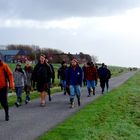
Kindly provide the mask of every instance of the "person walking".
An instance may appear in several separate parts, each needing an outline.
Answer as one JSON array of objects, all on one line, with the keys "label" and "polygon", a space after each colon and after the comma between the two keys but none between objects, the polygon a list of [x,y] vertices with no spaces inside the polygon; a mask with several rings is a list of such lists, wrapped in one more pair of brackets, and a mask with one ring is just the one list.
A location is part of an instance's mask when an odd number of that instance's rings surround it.
[{"label": "person walking", "polygon": [[60,78],[60,84],[62,85],[62,89],[64,93],[65,96],[66,94],[66,73],[67,65],[65,61],[62,61],[61,64],[61,66],[58,70],[58,76],[57,74],[58,78],[59,80]]},{"label": "person walking", "polygon": [[3,108],[4,108],[5,114],[5,121],[9,121],[9,109],[7,95],[8,97],[8,85],[11,90],[15,89],[14,88],[14,83],[13,76],[12,72],[9,67],[4,61],[3,63],[2,56],[0,56],[0,102]]},{"label": "person walking", "polygon": [[39,93],[40,91],[40,97],[41,101],[40,102],[40,106],[44,107],[46,104],[46,93],[47,89],[49,86],[51,75],[50,69],[49,65],[46,64],[46,56],[43,54],[41,54],[39,60],[38,64],[36,64],[36,66],[34,68],[32,77],[34,82],[38,83],[37,84],[37,89]]},{"label": "person walking", "polygon": [[[104,63],[102,63],[102,66],[98,69],[98,73],[100,81],[100,85],[102,90],[102,95],[104,93],[105,85],[107,79],[111,77],[108,77],[108,69],[106,68]],[[108,86],[107,89],[108,91]],[[110,76],[111,76],[111,75],[110,74]]]},{"label": "person walking", "polygon": [[86,74],[86,70],[87,64],[85,63],[82,68],[83,72],[83,85],[86,86],[87,86]]},{"label": "person walking", "polygon": [[22,92],[24,87],[27,83],[27,78],[24,70],[22,69],[21,64],[19,61],[16,66],[15,71],[13,73],[14,78],[15,88],[16,92],[17,100],[15,103],[16,107],[18,107],[22,105]]},{"label": "person walking", "polygon": [[96,68],[93,63],[92,65],[92,62],[88,62],[87,65],[85,72],[85,77],[87,81],[88,98],[89,97],[91,96],[91,89],[92,87],[92,92],[94,96],[95,94],[95,90],[97,78],[98,76]]},{"label": "person walking", "polygon": [[27,78],[27,82],[24,88],[26,95],[25,103],[26,105],[29,101],[30,103],[30,93],[32,86],[32,75],[33,69],[31,65],[31,62],[27,60],[24,68],[25,73]]},{"label": "person walking", "polygon": [[52,100],[51,95],[51,86],[54,82],[55,77],[55,73],[53,65],[50,63],[49,62],[47,58],[46,59],[46,63],[50,69],[49,72],[50,70],[50,81],[49,81],[47,89],[49,100],[50,102]]},{"label": "person walking", "polygon": [[66,85],[69,86],[70,90],[70,104],[71,104],[70,108],[73,108],[74,106],[74,99],[75,95],[76,95],[78,103],[78,106],[80,106],[80,99],[81,89],[80,87],[82,86],[83,74],[82,69],[78,64],[78,63],[77,59],[72,59],[71,64],[67,70],[66,73]]},{"label": "person walking", "polygon": [[109,80],[111,77],[111,72],[108,68],[106,64],[105,66],[107,73],[105,81],[105,85],[108,93],[109,85]]}]

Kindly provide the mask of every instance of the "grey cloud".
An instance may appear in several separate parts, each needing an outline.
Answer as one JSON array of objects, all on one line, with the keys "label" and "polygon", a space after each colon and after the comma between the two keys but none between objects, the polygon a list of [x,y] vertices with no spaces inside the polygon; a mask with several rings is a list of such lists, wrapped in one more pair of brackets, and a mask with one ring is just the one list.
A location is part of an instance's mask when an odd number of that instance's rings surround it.
[{"label": "grey cloud", "polygon": [[81,17],[100,16],[105,16],[115,14],[119,12],[122,12],[123,10],[132,8],[136,7],[140,5],[140,1],[138,0],[0,0],[0,17],[17,18],[29,19],[33,19],[37,20],[39,19],[41,20],[62,18],[69,17]]}]

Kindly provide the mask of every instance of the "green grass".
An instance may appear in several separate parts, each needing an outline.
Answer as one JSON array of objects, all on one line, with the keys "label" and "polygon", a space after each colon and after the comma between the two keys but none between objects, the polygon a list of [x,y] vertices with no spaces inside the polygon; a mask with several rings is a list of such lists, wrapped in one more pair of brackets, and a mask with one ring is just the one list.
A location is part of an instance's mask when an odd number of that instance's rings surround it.
[{"label": "green grass", "polygon": [[135,76],[131,78],[124,84],[120,86],[120,87],[113,90],[109,93],[101,97],[100,97],[95,101],[88,105],[80,111],[76,113],[68,119],[47,133],[37,139],[42,140],[139,140],[140,138],[140,72],[135,75]]}]

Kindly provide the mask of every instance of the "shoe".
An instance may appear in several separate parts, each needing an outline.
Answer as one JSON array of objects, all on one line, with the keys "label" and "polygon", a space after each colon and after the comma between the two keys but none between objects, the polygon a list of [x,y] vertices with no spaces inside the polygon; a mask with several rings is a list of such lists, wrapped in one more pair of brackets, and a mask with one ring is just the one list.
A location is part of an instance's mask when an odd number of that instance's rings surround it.
[{"label": "shoe", "polygon": [[95,93],[92,94],[95,95]]},{"label": "shoe", "polygon": [[9,115],[6,115],[5,117],[5,121],[9,121]]},{"label": "shoe", "polygon": [[27,100],[25,100],[25,104],[28,104],[30,102]]},{"label": "shoe", "polygon": [[46,103],[45,102],[41,102],[40,105],[41,107],[45,107]]},{"label": "shoe", "polygon": [[17,102],[15,103],[16,107],[22,106]]},{"label": "shoe", "polygon": [[74,102],[72,102],[70,108],[74,108]]},{"label": "shoe", "polygon": [[87,95],[87,97],[90,97],[92,95]]},{"label": "shoe", "polygon": [[78,99],[78,106],[80,106],[80,99]]},{"label": "shoe", "polygon": [[66,92],[64,92],[64,95],[66,95]]},{"label": "shoe", "polygon": [[51,97],[49,97],[49,101],[51,101]]}]

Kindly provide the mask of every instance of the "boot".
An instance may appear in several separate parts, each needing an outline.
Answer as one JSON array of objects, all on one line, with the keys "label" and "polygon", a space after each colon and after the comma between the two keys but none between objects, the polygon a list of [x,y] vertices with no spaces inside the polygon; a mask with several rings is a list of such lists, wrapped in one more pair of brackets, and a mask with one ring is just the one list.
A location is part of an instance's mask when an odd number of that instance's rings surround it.
[{"label": "boot", "polygon": [[71,102],[70,108],[74,108],[74,99],[72,98],[70,98],[70,104]]},{"label": "boot", "polygon": [[78,106],[80,106],[80,98],[78,98]]},{"label": "boot", "polygon": [[92,96],[90,94],[91,90],[92,89],[88,88],[88,97]]},{"label": "boot", "polygon": [[95,95],[95,89],[93,89],[93,95]]},{"label": "boot", "polygon": [[9,121],[9,114],[8,109],[5,109],[5,121]]}]

